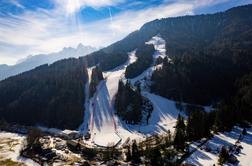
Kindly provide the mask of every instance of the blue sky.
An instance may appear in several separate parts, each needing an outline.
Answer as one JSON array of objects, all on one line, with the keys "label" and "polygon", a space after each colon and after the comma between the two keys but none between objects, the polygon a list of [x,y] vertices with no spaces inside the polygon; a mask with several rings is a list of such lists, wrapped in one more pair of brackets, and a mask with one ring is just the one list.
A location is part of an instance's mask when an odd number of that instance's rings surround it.
[{"label": "blue sky", "polygon": [[18,60],[27,56],[42,53],[48,53],[58,51],[65,47],[75,47],[80,43],[97,47],[106,46],[124,37],[129,33],[140,28],[146,22],[159,18],[187,15],[192,15],[206,13],[214,13],[219,11],[223,11],[229,8],[236,6],[252,3],[252,0],[0,0],[0,64],[15,64]]}]

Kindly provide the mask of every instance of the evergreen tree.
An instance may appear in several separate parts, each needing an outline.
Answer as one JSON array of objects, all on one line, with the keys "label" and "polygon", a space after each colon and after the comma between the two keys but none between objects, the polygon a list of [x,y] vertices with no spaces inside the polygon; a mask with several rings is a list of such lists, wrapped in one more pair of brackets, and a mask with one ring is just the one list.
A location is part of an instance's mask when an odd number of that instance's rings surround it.
[{"label": "evergreen tree", "polygon": [[159,148],[157,147],[153,148],[152,148],[149,154],[148,158],[150,161],[150,165],[153,166],[160,166],[164,165],[162,156]]},{"label": "evergreen tree", "polygon": [[228,160],[229,154],[227,149],[223,146],[221,149],[220,154],[219,152],[219,157],[218,161],[220,165],[222,165]]},{"label": "evergreen tree", "polygon": [[137,88],[135,91],[132,87],[129,81],[128,81],[124,84],[120,79],[118,87],[118,91],[116,95],[115,104],[115,108],[118,115],[123,118],[126,122],[127,123],[133,124],[137,124],[141,122],[142,116],[142,109],[143,101],[140,88]]},{"label": "evergreen tree", "polygon": [[183,117],[180,115],[178,115],[178,117],[175,131],[174,144],[175,148],[178,150],[184,151],[186,138],[185,131],[185,126]]},{"label": "evergreen tree", "polygon": [[165,143],[166,147],[169,147],[171,145],[172,141],[172,136],[170,130],[168,130],[167,135],[165,138]]},{"label": "evergreen tree", "polygon": [[252,123],[252,72],[250,72],[250,73],[244,76],[237,82],[237,86],[238,90],[237,94],[235,97],[234,101],[236,101],[235,104],[235,109],[239,111],[236,115],[240,123],[242,119],[250,122]]},{"label": "evergreen tree", "polygon": [[25,125],[34,125],[39,124],[44,126],[65,129],[76,129],[83,121],[83,116],[84,112],[83,107],[85,99],[84,87],[87,81],[87,75],[86,62],[80,59],[71,58],[69,59],[61,60],[49,65],[43,65],[31,70],[9,78],[0,82],[0,117],[5,119],[9,123],[13,122]]},{"label": "evergreen tree", "polygon": [[131,151],[130,146],[127,146],[126,159],[126,161],[131,161],[132,159]]},{"label": "evergreen tree", "polygon": [[233,126],[237,121],[237,116],[241,116],[237,114],[236,115],[235,107],[232,106],[228,104],[225,103],[227,102],[222,102],[219,106],[218,110],[216,112],[215,125],[218,131],[222,131],[231,130]]},{"label": "evergreen tree", "polygon": [[143,46],[138,47],[137,51],[136,52],[136,56],[138,57],[136,61],[128,66],[127,67],[125,73],[125,77],[128,78],[133,78],[139,75],[145,71],[143,70],[146,70],[152,64],[153,60],[152,54],[153,55],[155,50],[153,45],[148,45],[144,44]]},{"label": "evergreen tree", "polygon": [[102,72],[99,66],[96,66],[96,67],[92,69],[91,79],[89,87],[90,89],[89,88],[90,93],[90,97],[92,97],[96,90],[97,86],[98,85],[100,81],[104,79],[103,76]]},{"label": "evergreen tree", "polygon": [[179,113],[176,124],[176,128],[183,129],[181,130],[185,131],[186,126],[184,122],[184,119]]},{"label": "evergreen tree", "polygon": [[140,157],[138,146],[136,140],[134,140],[132,146],[132,160],[136,163],[140,163],[141,162]]},{"label": "evergreen tree", "polygon": [[210,132],[210,125],[207,125],[208,121],[207,117],[208,119],[207,113],[206,113],[203,111],[198,110],[194,110],[193,112],[192,110],[188,118],[188,122],[187,124],[186,131],[187,137],[189,141],[197,140],[203,137],[209,136]]}]

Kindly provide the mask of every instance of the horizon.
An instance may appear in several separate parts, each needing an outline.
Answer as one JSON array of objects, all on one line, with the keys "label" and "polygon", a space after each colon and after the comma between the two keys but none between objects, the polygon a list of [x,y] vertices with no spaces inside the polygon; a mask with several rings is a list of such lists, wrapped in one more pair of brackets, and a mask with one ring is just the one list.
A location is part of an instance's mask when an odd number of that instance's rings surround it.
[{"label": "horizon", "polygon": [[131,0],[104,0],[100,1],[80,0],[46,0],[42,2],[37,0],[26,1],[22,0],[11,0],[7,2],[0,2],[0,64],[14,65],[19,61],[31,55],[44,54],[61,51],[65,47],[76,47],[81,43],[86,46],[99,47],[105,47],[123,38],[132,32],[140,28],[145,23],[156,19],[188,15],[209,14],[224,11],[230,8],[243,5],[250,4],[252,0],[223,0],[219,1],[215,0],[202,0],[204,1],[194,0],[187,1],[179,0],[151,0],[147,2],[140,0],[135,1]]}]

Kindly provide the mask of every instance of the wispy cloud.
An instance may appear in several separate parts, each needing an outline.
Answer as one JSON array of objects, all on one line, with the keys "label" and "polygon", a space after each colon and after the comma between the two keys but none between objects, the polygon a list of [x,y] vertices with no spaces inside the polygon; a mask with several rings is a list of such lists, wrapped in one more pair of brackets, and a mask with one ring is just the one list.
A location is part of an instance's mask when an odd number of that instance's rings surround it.
[{"label": "wispy cloud", "polygon": [[30,54],[47,53],[61,50],[63,47],[70,46],[74,47],[81,43],[88,45],[99,47],[108,45],[124,37],[129,33],[140,28],[144,23],[155,19],[174,16],[193,14],[195,9],[202,7],[214,5],[224,2],[228,0],[180,0],[175,2],[168,0],[157,6],[145,8],[140,10],[125,10],[119,14],[113,15],[113,18],[110,10],[107,18],[98,21],[86,22],[81,21],[77,13],[86,6],[88,6],[98,9],[104,7],[109,8],[124,2],[126,0],[54,0],[55,5],[55,9],[42,9],[40,8],[34,11],[27,10],[23,13],[18,15],[11,15],[7,17],[0,17],[0,64],[3,63],[13,64],[19,59],[24,57]]},{"label": "wispy cloud", "polygon": [[25,9],[25,7],[16,0],[10,0],[10,4],[11,3],[17,7],[20,8]]}]

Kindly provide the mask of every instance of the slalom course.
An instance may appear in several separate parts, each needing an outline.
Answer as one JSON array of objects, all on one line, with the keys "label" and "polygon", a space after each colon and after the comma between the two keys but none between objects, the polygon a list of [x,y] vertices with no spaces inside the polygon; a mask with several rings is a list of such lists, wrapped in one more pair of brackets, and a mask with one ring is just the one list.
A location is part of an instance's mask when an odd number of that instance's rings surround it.
[{"label": "slalom course", "polygon": [[119,143],[121,139],[116,133],[116,124],[114,120],[113,114],[111,110],[110,103],[110,98],[107,89],[106,84],[106,80],[103,80],[98,86],[97,91],[95,95],[91,104],[93,108],[93,120],[90,125],[92,125],[91,132],[93,133],[93,137],[94,137],[93,141],[95,145],[104,147],[109,146],[113,146],[114,144],[118,144],[118,141]]},{"label": "slalom course", "polygon": [[[82,125],[84,129],[82,130],[83,134],[90,132],[91,136],[91,140],[85,143],[93,144],[100,147],[104,147],[118,145],[122,141],[121,135],[127,133],[125,137],[123,135],[122,137],[126,139],[130,134],[128,131],[123,131],[125,130],[121,125],[119,118],[115,115],[113,105],[115,96],[117,92],[118,88],[118,83],[120,79],[124,77],[124,73],[128,65],[136,60],[135,51],[129,52],[129,58],[127,62],[123,65],[119,66],[114,69],[103,73],[105,79],[98,84],[96,92],[93,97],[89,99],[89,95],[86,93],[86,99],[85,108],[85,118],[86,122]],[[90,71],[89,75],[90,77],[91,73]],[[88,70],[91,71],[91,68]]]}]

